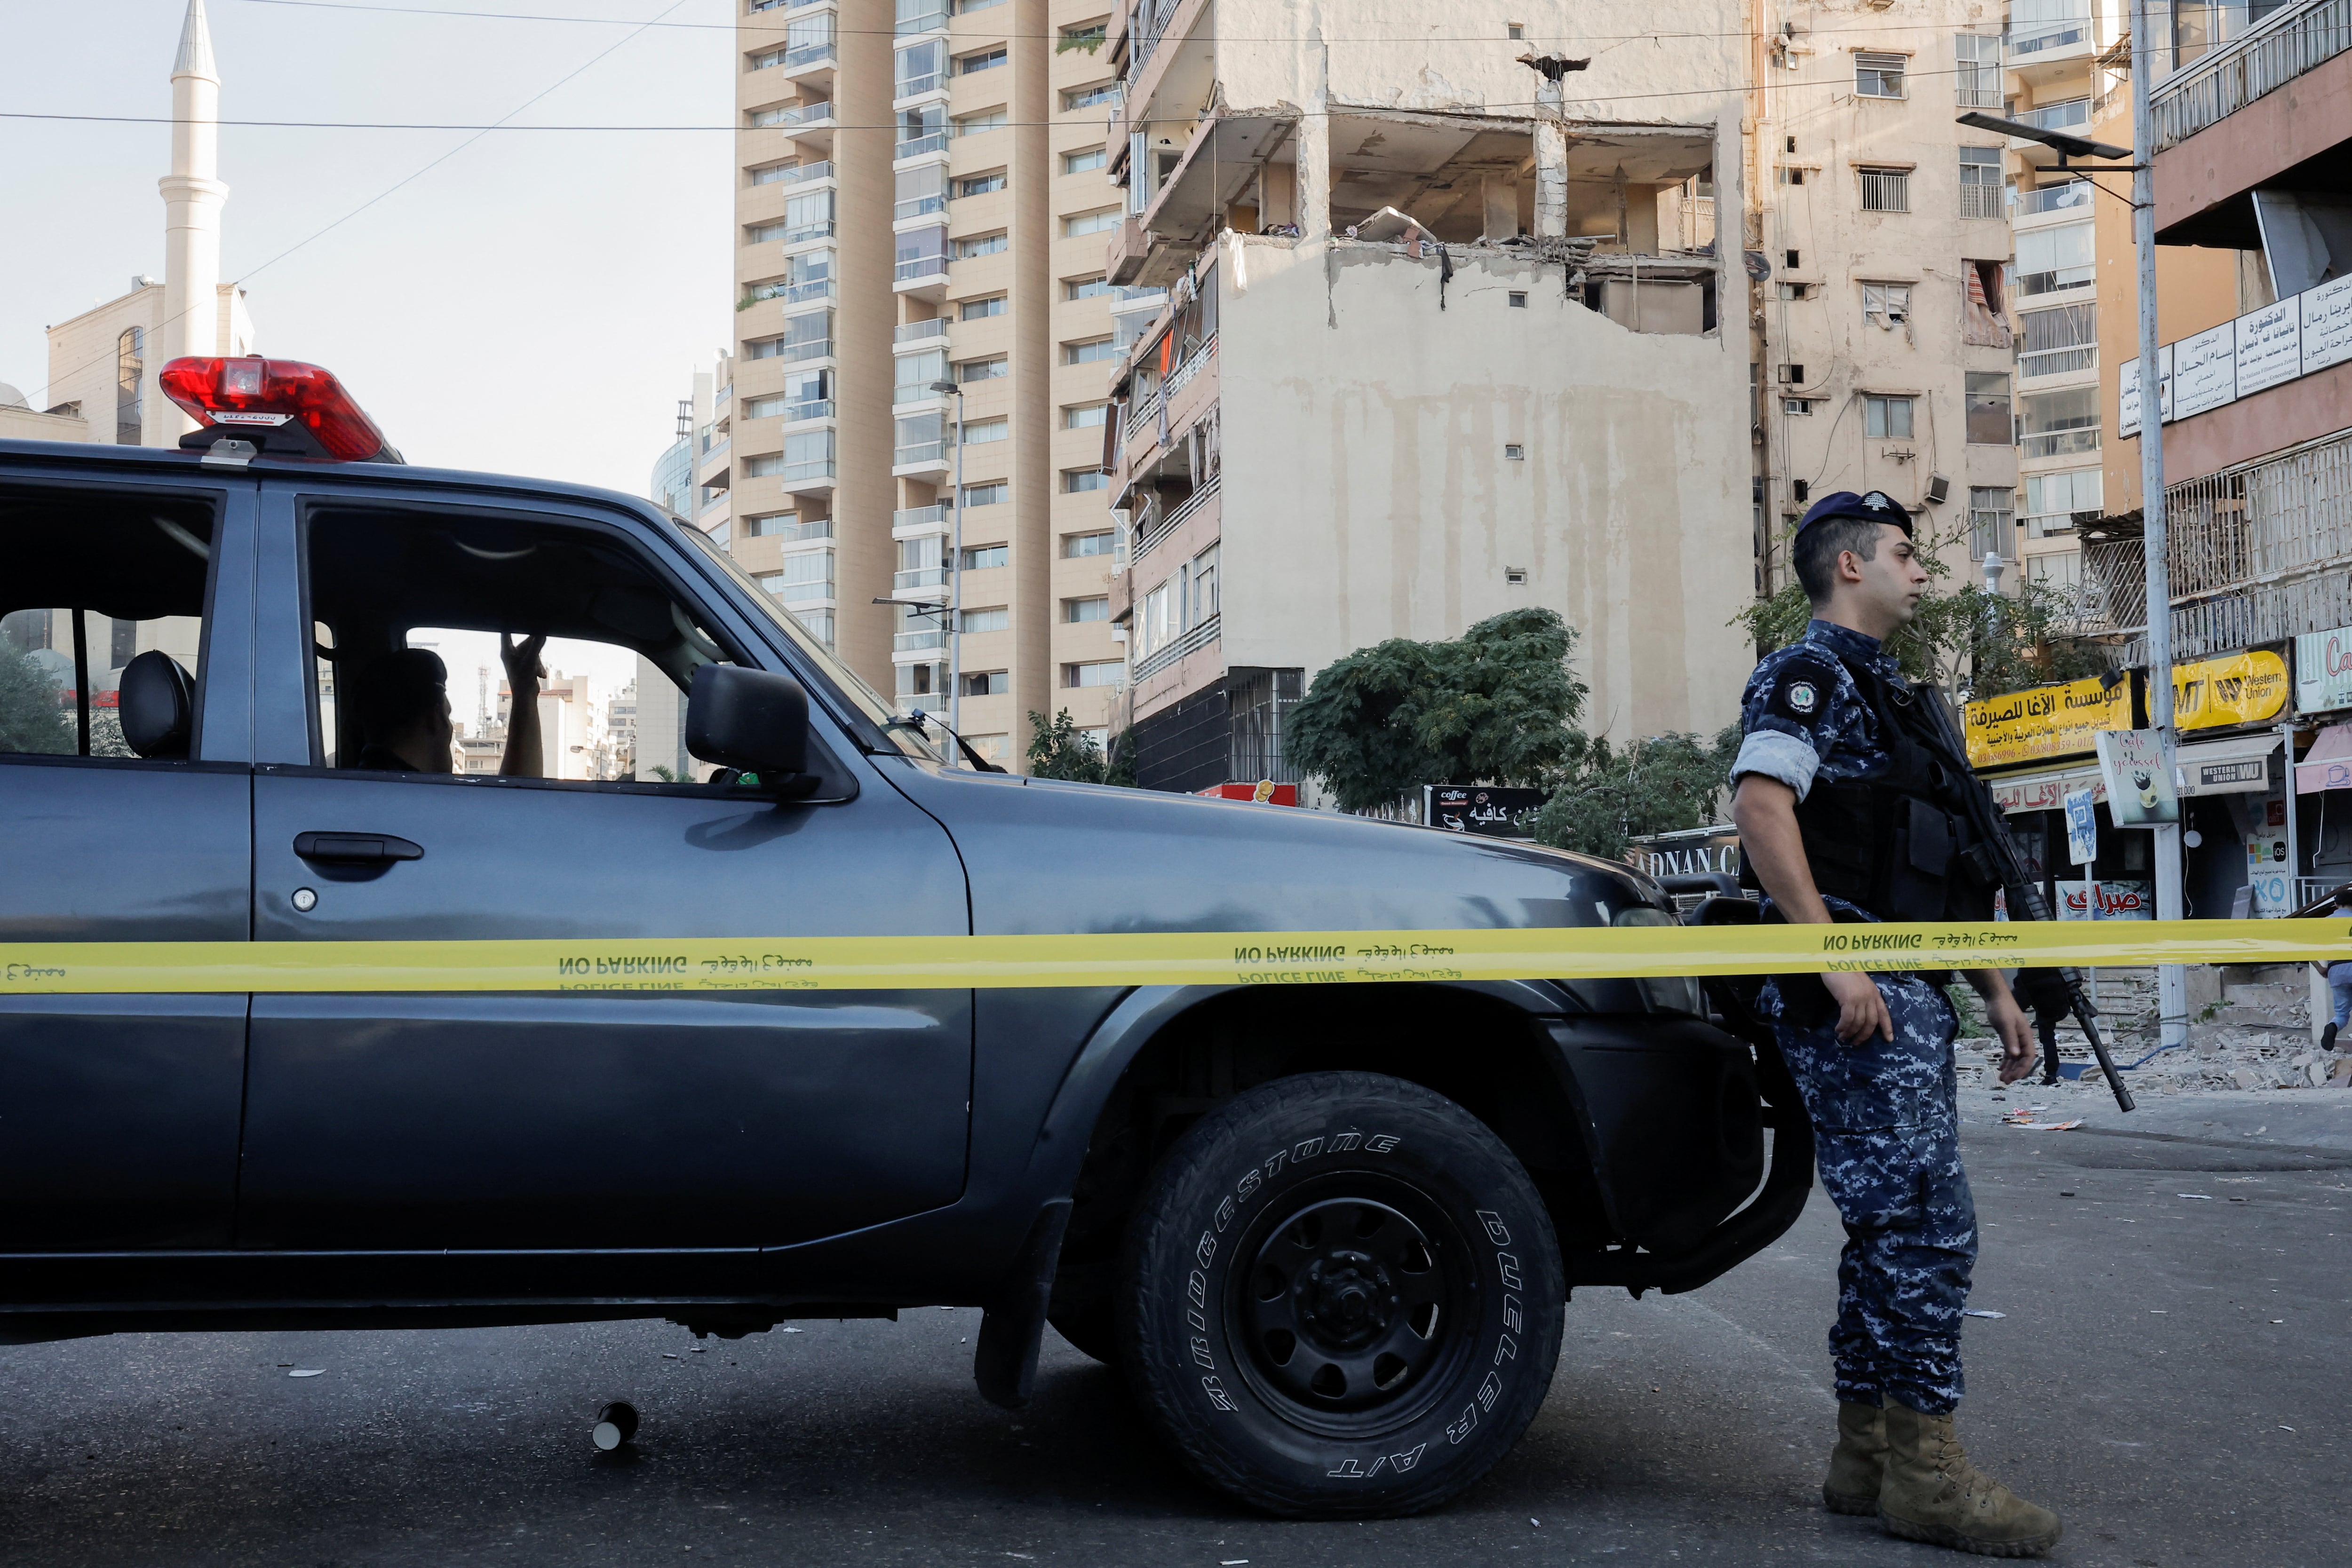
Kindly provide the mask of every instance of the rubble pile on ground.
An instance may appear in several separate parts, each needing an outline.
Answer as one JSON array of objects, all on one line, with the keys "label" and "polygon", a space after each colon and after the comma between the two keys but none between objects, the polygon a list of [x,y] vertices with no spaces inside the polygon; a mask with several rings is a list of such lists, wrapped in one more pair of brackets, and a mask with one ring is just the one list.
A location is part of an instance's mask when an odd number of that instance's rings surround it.
[{"label": "rubble pile on ground", "polygon": [[[2256,982],[2214,987],[2210,974],[2192,971],[2190,1023],[2187,1046],[2149,1057],[2158,1046],[2155,971],[2146,968],[2099,970],[2097,1005],[2102,1035],[2119,1068],[2148,1057],[2145,1065],[2126,1073],[2126,1082],[2138,1095],[2214,1090],[2352,1088],[2352,1053],[2320,1051],[2313,1041],[2307,988],[2295,973],[2269,972]],[[1958,1078],[1962,1086],[1996,1087],[2000,1053],[1997,1042],[1981,1032],[1981,1013],[1963,1020],[1964,1037],[1957,1042]],[[2109,1092],[2079,1026],[2072,1019],[2058,1030],[2061,1062],[2089,1067],[2080,1078],[2062,1081],[2053,1092]],[[2200,989],[2213,998],[2199,1006],[2194,1000]]]}]

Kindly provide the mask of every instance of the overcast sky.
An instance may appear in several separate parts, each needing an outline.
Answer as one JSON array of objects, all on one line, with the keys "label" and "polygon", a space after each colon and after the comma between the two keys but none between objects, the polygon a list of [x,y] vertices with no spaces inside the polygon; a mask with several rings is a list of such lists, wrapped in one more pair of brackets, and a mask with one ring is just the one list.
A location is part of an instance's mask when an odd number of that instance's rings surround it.
[{"label": "overcast sky", "polygon": [[[645,494],[652,463],[671,439],[676,402],[730,333],[731,138],[724,133],[494,132],[324,235],[263,265],[466,141],[467,131],[258,129],[230,126],[222,131],[223,278],[244,280],[261,353],[324,364],[340,377],[411,462],[563,478]],[[487,123],[507,114],[625,37],[631,26],[411,15],[325,4],[206,0],[222,82],[221,118]],[[163,275],[162,176],[169,172],[169,125],[0,120],[0,378],[38,402],[47,374],[45,328],[126,291],[134,274]],[[520,115],[519,124],[723,125],[732,118],[729,0],[382,0],[383,5],[497,12],[707,24],[643,31]],[[171,70],[186,0],[0,0],[0,107],[12,111],[169,117]]]}]

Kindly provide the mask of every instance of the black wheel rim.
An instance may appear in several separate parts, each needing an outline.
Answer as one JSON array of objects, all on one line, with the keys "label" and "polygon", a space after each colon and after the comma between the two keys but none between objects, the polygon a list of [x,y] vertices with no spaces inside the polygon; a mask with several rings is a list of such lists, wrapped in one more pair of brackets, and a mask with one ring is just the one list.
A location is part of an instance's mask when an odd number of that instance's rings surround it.
[{"label": "black wheel rim", "polygon": [[1307,1430],[1328,1436],[1368,1437],[1408,1425],[1443,1395],[1475,1338],[1477,1287],[1469,1253],[1443,1208],[1417,1188],[1391,1178],[1350,1173],[1297,1189],[1259,1215],[1239,1239],[1226,1293],[1225,1329],[1246,1382],[1284,1417]]}]

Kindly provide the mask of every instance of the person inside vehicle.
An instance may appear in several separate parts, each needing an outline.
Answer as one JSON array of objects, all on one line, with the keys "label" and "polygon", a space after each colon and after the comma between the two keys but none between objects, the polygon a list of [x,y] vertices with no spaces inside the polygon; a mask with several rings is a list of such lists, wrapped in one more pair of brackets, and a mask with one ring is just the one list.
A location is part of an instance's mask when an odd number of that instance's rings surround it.
[{"label": "person inside vehicle", "polygon": [[[362,740],[358,766],[364,769],[447,774],[456,771],[451,706],[447,696],[446,664],[428,649],[405,648],[366,665],[350,683],[349,696]],[[502,632],[499,650],[511,695],[500,777],[543,777],[542,747],[538,707],[539,681],[546,675],[540,658],[546,638],[532,634],[518,643]]]}]

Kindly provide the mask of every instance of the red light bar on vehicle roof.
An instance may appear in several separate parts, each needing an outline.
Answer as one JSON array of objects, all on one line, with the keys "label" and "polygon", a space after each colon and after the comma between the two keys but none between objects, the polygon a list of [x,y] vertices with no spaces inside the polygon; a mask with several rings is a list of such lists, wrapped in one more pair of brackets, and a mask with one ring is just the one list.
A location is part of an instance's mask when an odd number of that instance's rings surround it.
[{"label": "red light bar on vehicle roof", "polygon": [[182,446],[207,447],[226,434],[248,440],[271,455],[324,457],[338,461],[402,461],[372,421],[328,371],[310,364],[256,357],[183,357],[166,363],[158,381],[163,393],[205,427],[182,438]]}]

